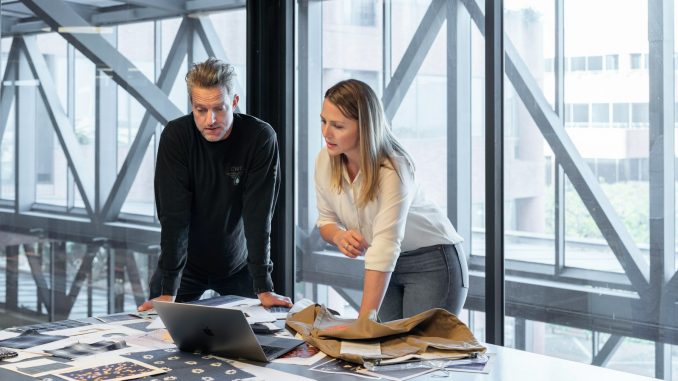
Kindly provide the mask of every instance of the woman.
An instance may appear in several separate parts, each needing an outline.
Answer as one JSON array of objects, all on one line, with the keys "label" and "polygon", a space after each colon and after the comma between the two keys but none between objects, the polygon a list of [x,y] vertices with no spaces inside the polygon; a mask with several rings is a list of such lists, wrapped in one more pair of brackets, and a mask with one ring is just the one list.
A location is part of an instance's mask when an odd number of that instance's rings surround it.
[{"label": "woman", "polygon": [[317,157],[315,179],[319,217],[317,224],[324,240],[337,246],[342,253],[351,258],[365,255],[365,267],[363,293],[359,315],[373,318],[376,311],[383,322],[410,316],[434,307],[444,308],[457,315],[461,311],[468,291],[468,273],[465,256],[460,245],[462,239],[440,209],[426,199],[415,181],[413,160],[391,133],[379,98],[367,84],[357,80],[345,80],[326,91],[321,114],[322,133],[327,145]]}]

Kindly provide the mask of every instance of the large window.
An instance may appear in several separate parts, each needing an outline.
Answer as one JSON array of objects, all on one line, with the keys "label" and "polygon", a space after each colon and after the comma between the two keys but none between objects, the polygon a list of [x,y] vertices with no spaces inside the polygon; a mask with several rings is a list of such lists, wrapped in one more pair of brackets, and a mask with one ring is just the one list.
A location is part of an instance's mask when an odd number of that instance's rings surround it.
[{"label": "large window", "polygon": [[[673,100],[650,98],[650,88],[669,94],[662,86],[672,86],[669,77],[651,80],[652,62],[668,62],[649,49],[648,32],[650,3],[637,0],[588,2],[583,0],[530,2],[504,1],[504,37],[507,42],[504,100],[504,236],[506,311],[505,343],[513,347],[651,376],[666,376],[678,362],[673,339],[657,340],[675,330],[676,294],[674,234],[652,229],[650,213],[658,213],[656,199],[672,199],[662,189],[674,190],[672,171],[652,171],[651,138],[661,115],[673,117]],[[353,77],[374,85],[385,102],[394,131],[415,157],[425,191],[446,210],[464,236],[472,271],[471,288],[462,319],[469,323],[478,337],[484,338],[484,285],[485,227],[485,196],[485,94],[484,47],[482,2],[448,2],[420,1],[374,0],[378,23],[356,34],[356,26],[335,16],[351,1],[303,2],[298,7],[298,140],[297,293],[346,311],[354,311],[360,300],[363,267],[323,242],[315,228],[313,175],[315,155],[323,144],[317,121],[323,91],[337,80]],[[418,50],[412,48],[435,22],[431,10],[453,15],[457,3],[459,15],[444,21],[429,44]],[[673,227],[674,209],[663,213],[665,225]],[[467,151],[450,143],[468,135]],[[393,104],[392,89],[399,89],[402,101]],[[674,40],[674,36],[652,36],[650,40]],[[667,166],[672,162],[665,153],[659,155]],[[663,245],[658,252],[650,243],[655,240]],[[469,173],[458,172],[467,163]]]},{"label": "large window", "polygon": [[[455,200],[457,189],[451,188],[445,167],[449,165],[451,134],[457,134],[456,124],[447,112],[452,95],[449,85],[450,55],[471,58],[471,28],[466,33],[467,40],[458,51],[453,51],[447,41],[448,33],[443,14],[447,12],[447,3],[429,0],[405,1],[382,1],[350,1],[304,2],[298,6],[298,73],[297,138],[298,142],[297,217],[297,297],[310,297],[348,315],[355,315],[360,302],[363,268],[363,259],[349,260],[322,240],[315,225],[317,216],[313,178],[315,158],[324,144],[320,131],[319,115],[324,91],[340,80],[354,78],[368,83],[381,97],[394,132],[415,160],[418,180],[428,197],[450,214],[450,200]],[[457,228],[466,240],[465,247],[469,251],[476,236],[482,236],[482,228],[473,231],[470,205],[474,205],[474,224],[482,212],[482,188],[477,184],[471,185],[468,175],[473,170],[482,171],[482,160],[475,160],[472,165],[471,154],[483,155],[475,150],[482,140],[464,133],[459,139],[468,168],[463,168],[464,178],[455,179],[465,190],[466,213],[460,213],[466,220]],[[466,77],[459,80],[464,83],[466,95],[479,97],[482,83],[476,80],[481,72],[466,65]],[[373,25],[357,24],[344,17],[338,17],[347,6],[366,13],[357,19],[376,17]],[[458,112],[470,123],[471,104],[477,107],[471,100]],[[465,310],[463,319],[470,323],[476,316]],[[475,113],[473,123],[483,123]],[[474,250],[482,252],[482,240]]]}]

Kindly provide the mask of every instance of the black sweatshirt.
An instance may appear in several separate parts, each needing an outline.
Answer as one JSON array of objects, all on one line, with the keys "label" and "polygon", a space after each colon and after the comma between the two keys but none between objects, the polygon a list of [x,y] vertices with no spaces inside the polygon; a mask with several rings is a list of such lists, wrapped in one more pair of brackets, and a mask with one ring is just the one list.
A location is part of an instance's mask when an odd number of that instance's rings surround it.
[{"label": "black sweatshirt", "polygon": [[267,123],[246,114],[235,114],[231,133],[227,139],[212,143],[204,139],[195,125],[193,115],[189,114],[168,123],[160,138],[154,182],[156,202],[161,228],[161,251],[155,284],[150,284],[150,298],[162,295],[176,295],[184,267],[207,278],[224,278],[238,272],[247,264],[253,280],[254,293],[274,290],[270,275],[273,265],[270,259],[270,242],[271,220],[280,184],[279,154],[275,132]]}]

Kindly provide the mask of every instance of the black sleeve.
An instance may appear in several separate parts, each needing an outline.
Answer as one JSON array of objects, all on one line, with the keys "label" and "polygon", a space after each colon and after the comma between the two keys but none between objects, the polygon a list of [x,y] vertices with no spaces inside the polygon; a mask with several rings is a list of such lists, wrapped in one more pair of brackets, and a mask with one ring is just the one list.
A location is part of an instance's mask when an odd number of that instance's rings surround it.
[{"label": "black sleeve", "polygon": [[243,198],[243,209],[242,214],[248,253],[248,268],[253,279],[254,293],[273,291],[273,283],[271,277],[273,264],[270,258],[270,245],[271,223],[280,183],[279,152],[275,133],[268,125],[266,130],[258,135],[256,148],[248,169]]},{"label": "black sleeve", "polygon": [[188,171],[186,143],[182,144],[176,130],[171,130],[181,126],[172,126],[171,122],[164,130],[160,137],[154,180],[155,196],[158,215],[161,226],[161,252],[156,271],[150,282],[150,298],[154,298],[160,295],[175,295],[179,287],[182,272],[186,264],[189,226],[190,222],[190,211],[192,196]]}]

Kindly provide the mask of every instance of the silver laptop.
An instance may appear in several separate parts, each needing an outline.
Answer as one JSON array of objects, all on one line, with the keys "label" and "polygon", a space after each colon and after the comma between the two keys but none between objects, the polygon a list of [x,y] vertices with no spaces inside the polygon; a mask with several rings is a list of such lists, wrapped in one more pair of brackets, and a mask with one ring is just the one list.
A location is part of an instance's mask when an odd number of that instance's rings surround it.
[{"label": "silver laptop", "polygon": [[178,348],[184,351],[196,351],[234,358],[241,358],[264,362],[270,361],[288,352],[304,342],[300,340],[284,338],[267,335],[255,335],[247,321],[244,313],[240,310],[193,304],[154,301],[154,307]]}]

